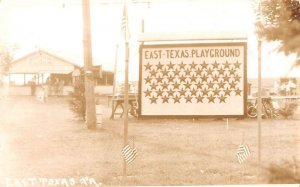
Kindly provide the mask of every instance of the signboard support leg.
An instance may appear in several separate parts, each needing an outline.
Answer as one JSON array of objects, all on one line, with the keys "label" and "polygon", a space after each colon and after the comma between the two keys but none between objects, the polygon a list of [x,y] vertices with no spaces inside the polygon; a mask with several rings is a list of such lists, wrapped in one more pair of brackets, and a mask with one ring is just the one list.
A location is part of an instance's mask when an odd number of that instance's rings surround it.
[{"label": "signboard support leg", "polygon": [[226,118],[227,130],[229,129],[229,120],[230,119]]}]

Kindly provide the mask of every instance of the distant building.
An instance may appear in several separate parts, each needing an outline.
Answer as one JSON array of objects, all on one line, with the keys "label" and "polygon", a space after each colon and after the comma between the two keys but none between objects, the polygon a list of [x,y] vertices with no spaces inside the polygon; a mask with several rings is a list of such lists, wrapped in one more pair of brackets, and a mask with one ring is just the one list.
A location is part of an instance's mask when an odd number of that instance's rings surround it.
[{"label": "distant building", "polygon": [[[8,76],[10,88],[10,95],[30,95],[30,85],[35,84],[38,88],[45,84],[48,79],[50,85],[54,85],[56,81],[57,82],[64,86],[61,92],[62,95],[66,95],[73,90],[73,84],[75,79],[76,81],[76,76],[79,76],[83,68],[78,65],[56,55],[50,53],[44,50],[39,50],[18,59],[12,62],[9,72]],[[95,85],[113,85],[114,76],[113,72],[106,71],[102,71],[101,66],[96,66],[94,75]],[[50,92],[51,96],[55,92]]]},{"label": "distant building", "polygon": [[43,50],[39,50],[34,52],[12,62],[9,72],[10,85],[17,85],[15,86],[28,85],[35,77],[36,84],[44,84],[49,76],[52,80],[57,78],[64,81],[65,85],[72,85],[72,72],[77,68],[79,68],[79,66],[62,58],[55,55],[49,53]]}]

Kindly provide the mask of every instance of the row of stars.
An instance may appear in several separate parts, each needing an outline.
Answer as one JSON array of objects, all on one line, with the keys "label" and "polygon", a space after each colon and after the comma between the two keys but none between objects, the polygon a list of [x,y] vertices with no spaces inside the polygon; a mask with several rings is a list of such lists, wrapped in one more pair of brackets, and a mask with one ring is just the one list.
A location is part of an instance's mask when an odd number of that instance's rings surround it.
[{"label": "row of stars", "polygon": [[192,87],[201,88],[207,87],[208,88],[214,88],[218,87],[220,89],[229,88],[233,89],[237,87],[238,86],[238,82],[234,82],[235,81],[231,82],[227,82],[229,83],[221,82],[217,82],[219,83],[213,82],[209,82],[205,84],[201,82],[195,83],[196,84],[190,83],[186,83],[180,84],[176,82],[174,84],[170,84],[166,82],[165,82],[161,84],[154,83],[150,84],[147,85],[146,88],[150,88],[152,90],[157,90],[157,88],[167,89],[171,88],[176,89],[181,89],[179,88],[191,89]]},{"label": "row of stars", "polygon": [[[161,103],[168,103],[171,101],[173,101],[174,105],[176,103],[205,103],[206,100],[206,103],[216,103],[218,100],[220,104],[221,103],[226,103],[226,99],[229,98],[223,95],[222,95],[218,97],[214,97],[213,95],[207,96],[209,97],[205,97],[198,95],[200,96],[194,97],[189,96],[185,97],[182,97],[176,96],[172,98],[165,96],[160,98],[160,99],[156,97],[152,96],[153,97],[149,98],[150,102],[150,104],[157,104],[157,101],[161,101]],[[183,101],[184,100],[186,101]]]},{"label": "row of stars", "polygon": [[221,77],[217,76],[194,76],[188,77],[182,76],[176,77],[172,76],[164,77],[159,76],[154,78],[149,76],[145,78],[144,77],[145,83],[145,84],[169,82],[170,83],[175,83],[173,84],[180,82],[186,83],[190,83],[195,82],[193,83],[204,82],[208,83],[211,82],[223,82],[227,83],[232,82],[240,82],[240,81],[242,77],[238,75],[230,76],[226,75],[223,77],[222,75]]},{"label": "row of stars", "polygon": [[235,93],[235,96],[241,96],[242,90],[238,88],[236,89],[230,89],[228,88],[224,89],[220,89],[214,88],[216,89],[192,89],[188,91],[183,89],[179,90],[175,90],[171,89],[167,90],[161,90],[161,89],[153,91],[148,89],[145,92],[144,90],[145,97],[150,97],[156,95],[156,97],[169,96],[179,95],[180,96],[184,96],[188,95],[195,96],[199,95],[204,96],[208,96],[211,94],[217,96],[221,94],[223,94],[226,96],[230,96]]},{"label": "row of stars", "polygon": [[161,70],[157,70],[151,69],[153,70],[148,71],[147,75],[154,77],[161,76],[193,76],[200,75],[204,76],[204,75],[208,76],[209,75],[218,76],[225,75],[229,76],[232,75],[236,75],[238,72],[236,68],[224,69],[223,68],[217,69],[207,68],[209,69],[204,69],[198,68],[200,69],[190,70],[188,69],[183,71],[178,69],[176,69],[172,71],[165,69]]},{"label": "row of stars", "polygon": [[161,64],[161,62],[157,62],[159,63],[156,65],[148,63],[143,66],[145,66],[145,70],[151,70],[155,68],[157,70],[162,70],[163,68],[172,69],[176,69],[173,67],[179,67],[179,69],[185,69],[185,67],[189,67],[186,69],[196,69],[196,67],[200,68],[201,65],[201,69],[208,69],[208,67],[212,67],[214,69],[219,69],[217,68],[222,67],[225,69],[230,69],[230,67],[235,67],[236,69],[240,68],[241,65],[242,64],[237,61],[234,63],[230,63],[227,61],[224,63],[217,63],[216,61],[213,63],[206,63],[204,60],[203,63],[197,63],[197,65],[194,61],[190,64],[188,64],[181,62],[180,64],[176,64],[171,62],[168,63],[170,64]]}]

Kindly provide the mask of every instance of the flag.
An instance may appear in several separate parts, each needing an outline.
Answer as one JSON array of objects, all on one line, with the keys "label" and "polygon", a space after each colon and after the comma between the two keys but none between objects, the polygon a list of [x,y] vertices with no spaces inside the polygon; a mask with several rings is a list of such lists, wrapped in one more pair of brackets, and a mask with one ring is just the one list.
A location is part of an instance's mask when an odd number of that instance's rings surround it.
[{"label": "flag", "polygon": [[244,162],[250,155],[250,151],[247,145],[241,145],[243,144],[239,145],[238,149],[237,150],[237,155],[238,161],[240,164]]},{"label": "flag", "polygon": [[135,147],[132,148],[130,145],[126,145],[123,149],[122,151],[123,155],[124,158],[127,163],[131,163],[136,157],[137,153],[137,151]]},{"label": "flag", "polygon": [[127,4],[125,0],[123,7],[123,13],[121,23],[121,29],[123,37],[126,43],[127,41],[128,43],[129,37],[130,33],[129,35],[128,19]]}]

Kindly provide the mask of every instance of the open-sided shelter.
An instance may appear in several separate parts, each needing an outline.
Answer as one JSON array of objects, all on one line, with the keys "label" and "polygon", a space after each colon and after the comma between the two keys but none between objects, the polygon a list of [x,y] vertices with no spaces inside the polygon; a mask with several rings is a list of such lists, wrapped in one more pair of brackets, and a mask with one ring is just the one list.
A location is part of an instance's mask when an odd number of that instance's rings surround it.
[{"label": "open-sided shelter", "polygon": [[12,62],[9,72],[10,85],[28,85],[33,78],[35,78],[37,84],[44,84],[48,77],[54,80],[55,79],[63,80],[66,86],[72,84],[72,72],[77,68],[79,68],[79,66],[67,60],[52,54],[43,50],[39,50],[34,52],[16,60]]}]

